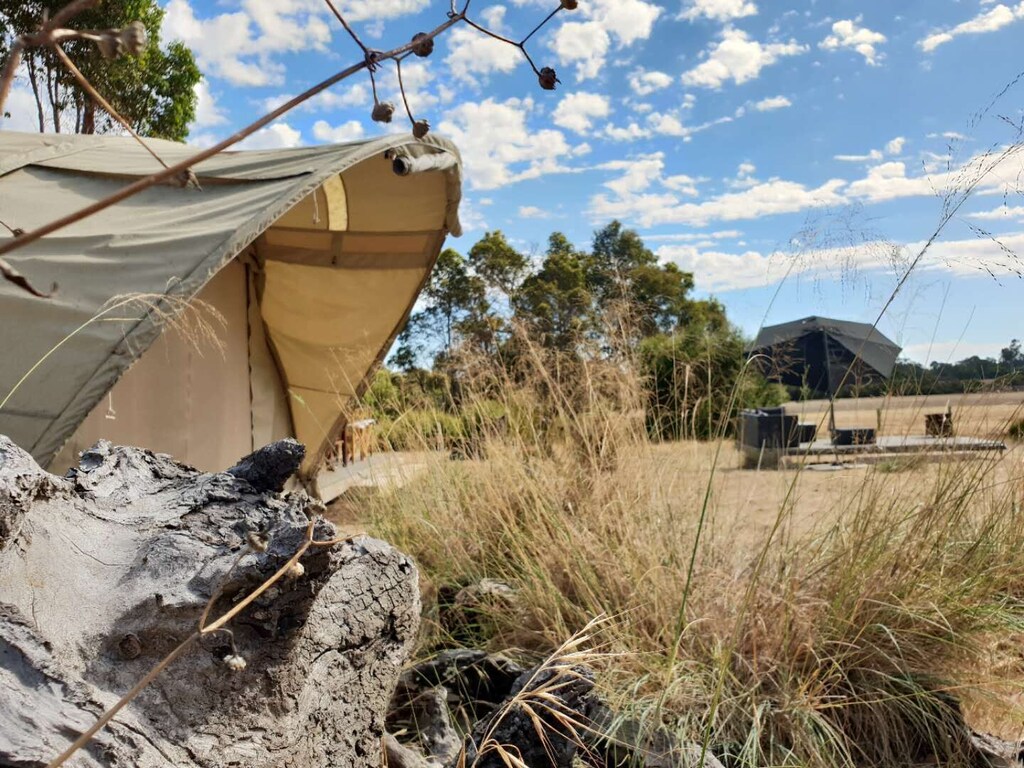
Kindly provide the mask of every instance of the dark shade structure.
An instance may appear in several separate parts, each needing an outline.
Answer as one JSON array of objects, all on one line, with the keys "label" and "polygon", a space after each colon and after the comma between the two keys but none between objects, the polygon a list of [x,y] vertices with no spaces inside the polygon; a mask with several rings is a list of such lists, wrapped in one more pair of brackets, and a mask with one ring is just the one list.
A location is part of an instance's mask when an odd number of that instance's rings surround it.
[{"label": "dark shade structure", "polygon": [[751,356],[758,356],[757,365],[766,378],[791,386],[805,386],[818,393],[831,396],[844,384],[862,384],[888,378],[892,372],[901,348],[869,324],[813,316],[799,320],[763,328],[747,353]]}]

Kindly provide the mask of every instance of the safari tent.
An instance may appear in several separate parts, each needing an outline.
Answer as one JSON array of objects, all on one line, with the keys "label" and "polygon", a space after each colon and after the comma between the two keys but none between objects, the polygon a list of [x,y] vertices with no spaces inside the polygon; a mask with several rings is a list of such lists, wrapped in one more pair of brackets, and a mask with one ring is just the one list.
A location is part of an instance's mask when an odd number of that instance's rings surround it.
[{"label": "safari tent", "polygon": [[[341,145],[223,153],[193,168],[198,184],[157,186],[12,253],[7,259],[38,286],[58,285],[54,297],[42,300],[0,281],[0,425],[0,429],[52,471],[64,470],[100,437],[164,452],[205,471],[223,470],[256,447],[292,435],[308,448],[301,475],[309,481],[332,451],[352,405],[395,338],[421,290],[448,234],[460,235],[461,166],[456,147],[442,138],[399,135]],[[129,137],[0,133],[0,241],[77,210],[160,168],[156,160]],[[218,337],[215,345],[171,321],[194,312]],[[168,165],[186,159],[194,149],[170,142],[148,142]]]},{"label": "safari tent", "polygon": [[768,379],[793,387],[807,386],[811,391],[827,396],[834,395],[842,382],[886,380],[892,373],[901,348],[870,324],[830,318],[813,316],[763,328],[747,352]]}]

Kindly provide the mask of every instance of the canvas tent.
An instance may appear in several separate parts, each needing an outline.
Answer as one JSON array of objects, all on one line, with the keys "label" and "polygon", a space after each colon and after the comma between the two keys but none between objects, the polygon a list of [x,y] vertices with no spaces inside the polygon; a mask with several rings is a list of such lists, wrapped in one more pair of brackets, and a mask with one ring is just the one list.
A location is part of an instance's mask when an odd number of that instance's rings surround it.
[{"label": "canvas tent", "polygon": [[901,348],[869,324],[813,316],[763,328],[748,351],[767,378],[791,386],[805,386],[818,393],[833,395],[844,380],[848,383],[890,377]]},{"label": "canvas tent", "polygon": [[[59,284],[56,296],[41,300],[0,281],[0,402],[0,429],[46,466],[61,471],[99,437],[169,453],[204,470],[222,470],[251,450],[283,436],[294,436],[308,447],[302,475],[309,479],[332,450],[353,401],[395,338],[430,272],[447,234],[461,234],[457,215],[462,185],[459,155],[452,143],[432,135],[420,141],[406,134],[335,146],[223,153],[195,167],[199,187],[157,186],[10,254],[9,262],[38,285]],[[82,207],[159,168],[154,159],[128,137],[0,133],[0,239],[12,236],[7,228],[29,230]],[[185,305],[215,326],[221,349],[168,329],[167,318]],[[194,149],[170,142],[148,142],[168,164],[185,160]]]}]

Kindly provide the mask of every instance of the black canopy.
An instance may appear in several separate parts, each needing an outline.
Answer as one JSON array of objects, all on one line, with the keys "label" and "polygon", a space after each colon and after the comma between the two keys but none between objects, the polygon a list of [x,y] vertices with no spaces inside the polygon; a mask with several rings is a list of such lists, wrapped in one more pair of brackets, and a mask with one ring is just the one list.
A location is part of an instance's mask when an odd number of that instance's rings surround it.
[{"label": "black canopy", "polygon": [[901,348],[869,324],[813,316],[799,320],[763,328],[748,353],[758,356],[757,364],[767,378],[792,386],[806,386],[817,392],[833,395],[843,382],[847,384],[863,383],[867,380],[888,378],[892,372]]}]

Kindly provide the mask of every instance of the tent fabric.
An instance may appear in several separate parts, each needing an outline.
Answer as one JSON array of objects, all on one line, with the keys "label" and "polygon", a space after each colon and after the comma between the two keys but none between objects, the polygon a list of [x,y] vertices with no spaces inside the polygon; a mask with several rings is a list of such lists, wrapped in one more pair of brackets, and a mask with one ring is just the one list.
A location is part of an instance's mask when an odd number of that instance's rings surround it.
[{"label": "tent fabric", "polygon": [[763,328],[748,351],[749,355],[764,355],[769,359],[761,366],[770,376],[787,384],[798,386],[805,383],[818,391],[825,392],[838,385],[850,368],[859,374],[887,378],[891,375],[901,348],[870,324],[813,316]]},{"label": "tent fabric", "polygon": [[[38,285],[59,284],[57,296],[43,301],[0,282],[0,402],[0,429],[46,466],[132,365],[164,331],[166,319],[194,298],[220,271],[233,264],[229,321],[247,320],[250,394],[233,378],[222,385],[250,409],[249,439],[280,435],[286,424],[308,448],[307,473],[329,451],[351,398],[359,394],[408,315],[447,234],[460,234],[461,167],[458,152],[449,141],[432,135],[419,140],[404,134],[342,145],[283,150],[224,152],[194,167],[200,187],[156,186],[8,255],[9,262]],[[27,231],[81,208],[160,168],[156,161],[129,137],[0,133],[0,222]],[[172,142],[146,140],[169,165],[187,158],[195,150]],[[213,365],[180,360],[178,366],[212,375]],[[284,394],[267,389],[271,363],[276,369]],[[290,409],[289,419],[281,420],[281,397]],[[175,365],[168,356],[181,354],[164,349],[165,365]],[[0,227],[0,239],[12,236]]]}]

